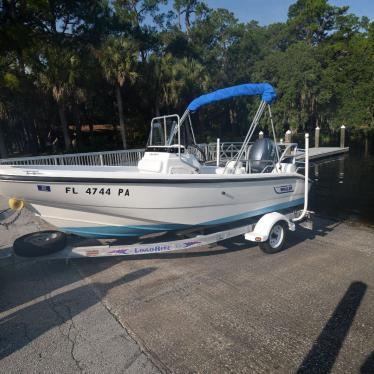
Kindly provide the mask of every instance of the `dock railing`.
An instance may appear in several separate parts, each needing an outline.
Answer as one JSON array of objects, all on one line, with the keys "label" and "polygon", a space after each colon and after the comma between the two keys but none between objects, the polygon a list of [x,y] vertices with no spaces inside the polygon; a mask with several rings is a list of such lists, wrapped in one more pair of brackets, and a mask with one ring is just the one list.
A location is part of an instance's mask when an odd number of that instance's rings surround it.
[{"label": "dock railing", "polygon": [[[220,160],[229,160],[236,156],[240,150],[243,143],[241,142],[222,142],[219,147],[220,149]],[[210,144],[205,144],[205,151],[207,156],[207,160],[210,161],[215,161],[217,156],[217,143],[208,143]]]},{"label": "dock railing", "polygon": [[70,154],[54,155],[31,157],[0,159],[0,164],[5,165],[73,165],[96,166],[129,166],[136,165],[143,155],[145,150],[143,149],[134,149],[130,150],[123,150],[99,152]]},{"label": "dock railing", "polygon": [[[99,152],[83,153],[41,156],[0,159],[0,165],[72,165],[95,166],[135,166],[142,157],[144,155],[145,149],[132,149],[130,150],[123,150]],[[231,143],[227,142],[220,143],[220,160],[228,160],[233,158],[239,152],[242,143],[238,142]],[[217,147],[216,143],[211,143],[207,144],[199,144],[199,146],[206,154],[207,161],[215,161],[217,154]],[[193,147],[190,151],[193,152]]]},{"label": "dock railing", "polygon": [[[129,150],[123,150],[83,153],[55,155],[50,155],[30,157],[23,157],[0,159],[0,165],[60,165],[93,166],[136,166],[138,162],[144,155],[145,149],[131,149]],[[238,153],[242,144],[241,142],[224,142],[219,144],[220,152],[219,151],[221,164],[233,159]],[[330,147],[324,147],[320,148],[310,148],[310,160],[326,157],[333,154],[340,154],[348,151],[348,148]],[[214,162],[217,158],[217,143],[206,143],[197,145],[205,152],[207,162]],[[304,153],[304,149],[298,148],[298,152],[296,156],[297,160],[301,161]],[[187,151],[194,154],[200,159],[199,151],[194,148],[188,148]],[[247,153],[244,158],[247,159]]]}]

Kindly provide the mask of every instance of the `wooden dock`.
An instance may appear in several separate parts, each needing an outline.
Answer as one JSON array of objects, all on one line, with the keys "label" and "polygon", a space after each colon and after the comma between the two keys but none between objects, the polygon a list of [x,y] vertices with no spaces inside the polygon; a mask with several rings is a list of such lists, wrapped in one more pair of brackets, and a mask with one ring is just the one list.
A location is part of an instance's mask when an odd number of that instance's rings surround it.
[{"label": "wooden dock", "polygon": [[[309,149],[309,159],[314,161],[316,160],[339,155],[349,152],[349,147],[314,147]],[[300,160],[304,159],[304,154],[301,154],[296,157],[299,161]]]}]

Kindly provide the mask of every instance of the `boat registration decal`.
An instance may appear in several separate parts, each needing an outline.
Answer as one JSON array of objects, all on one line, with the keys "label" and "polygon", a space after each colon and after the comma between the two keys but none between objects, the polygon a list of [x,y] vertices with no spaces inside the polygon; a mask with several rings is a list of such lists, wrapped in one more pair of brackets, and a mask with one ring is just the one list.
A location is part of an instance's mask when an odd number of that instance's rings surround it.
[{"label": "boat registration decal", "polygon": [[51,186],[49,185],[37,185],[37,187],[38,191],[45,192],[51,192]]},{"label": "boat registration decal", "polygon": [[294,192],[294,189],[292,185],[281,185],[283,186],[278,186],[274,187],[275,192],[278,194],[280,194]]},{"label": "boat registration decal", "polygon": [[130,196],[130,194],[129,189],[125,188],[116,188],[104,187],[100,188],[96,187],[84,187],[82,190],[77,187],[66,186],[65,188],[65,192],[66,194],[70,194],[77,195],[82,193],[86,195],[103,195],[101,196],[110,195],[114,195],[122,197],[126,197]]}]

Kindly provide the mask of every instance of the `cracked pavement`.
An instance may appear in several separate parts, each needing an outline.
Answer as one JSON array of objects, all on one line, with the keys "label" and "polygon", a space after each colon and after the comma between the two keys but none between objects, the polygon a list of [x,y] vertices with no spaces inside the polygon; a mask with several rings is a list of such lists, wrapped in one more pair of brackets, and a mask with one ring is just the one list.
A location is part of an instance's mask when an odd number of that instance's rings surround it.
[{"label": "cracked pavement", "polygon": [[11,265],[1,269],[0,357],[0,371],[10,373],[62,372],[67,373],[83,372],[88,373],[101,373],[105,372],[116,373],[158,373],[159,369],[152,359],[126,331],[107,309],[94,290],[95,285],[86,282],[80,275],[73,263],[57,262],[29,262]]},{"label": "cracked pavement", "polygon": [[[77,263],[61,261],[40,261],[32,259],[0,259],[0,372],[15,373],[49,373],[54,372],[73,373],[157,373],[165,371],[153,356],[144,349],[108,309],[93,283],[83,276]],[[29,212],[25,211],[15,225],[8,230],[0,227],[0,247],[4,252],[17,236],[48,227],[34,219]],[[112,285],[101,285],[108,288],[120,285],[121,281]]]},{"label": "cracked pavement", "polygon": [[[315,231],[300,230],[290,237],[288,249],[278,254],[265,256],[257,247],[239,238],[191,251],[125,258],[96,258],[65,261],[45,261],[33,259],[0,259],[0,372],[13,373],[124,373],[191,372],[214,373],[226,372],[281,373],[374,373],[374,230],[351,223],[339,223],[318,217]],[[0,246],[5,250],[18,235],[45,228],[26,211],[11,229],[0,228]]]}]

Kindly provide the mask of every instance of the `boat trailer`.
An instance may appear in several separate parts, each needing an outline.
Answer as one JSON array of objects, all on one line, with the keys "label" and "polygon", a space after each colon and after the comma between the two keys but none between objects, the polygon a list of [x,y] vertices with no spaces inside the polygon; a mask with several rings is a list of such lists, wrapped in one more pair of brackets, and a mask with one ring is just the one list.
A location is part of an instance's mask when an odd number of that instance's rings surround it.
[{"label": "boat trailer", "polygon": [[[187,250],[208,245],[242,235],[246,240],[258,243],[263,251],[268,254],[276,253],[282,250],[286,240],[288,230],[295,231],[296,225],[291,218],[300,215],[300,211],[284,215],[277,212],[272,212],[264,215],[255,223],[229,229],[222,231],[188,237],[182,239],[147,243],[125,244],[78,245],[83,241],[74,244],[74,240],[55,252],[48,254],[41,252],[26,251],[18,252],[15,245],[7,255],[4,254],[0,257],[6,257],[15,256],[45,259],[47,260],[80,258],[85,257],[137,256],[142,255],[158,254],[181,250]],[[53,238],[53,235],[61,232],[51,231],[41,231],[43,232],[28,234],[15,241],[22,240],[18,246],[24,246],[33,236],[34,246],[37,241],[45,242],[46,235]],[[307,214],[307,221],[300,224],[305,228],[311,228],[310,224],[312,223],[310,214]]]}]

